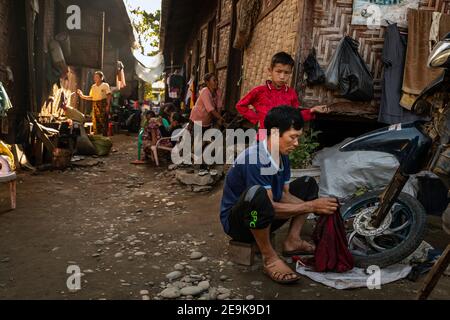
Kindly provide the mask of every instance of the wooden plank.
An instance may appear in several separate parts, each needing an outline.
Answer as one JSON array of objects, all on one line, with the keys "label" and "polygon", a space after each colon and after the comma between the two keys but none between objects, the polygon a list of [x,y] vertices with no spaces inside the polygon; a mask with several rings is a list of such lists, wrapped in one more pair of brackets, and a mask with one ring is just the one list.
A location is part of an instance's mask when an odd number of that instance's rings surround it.
[{"label": "wooden plank", "polygon": [[[34,133],[35,131],[36,136],[44,145],[48,150],[52,153],[55,147],[55,146],[48,136],[43,130],[43,126],[39,124],[35,117],[30,113],[28,113],[28,120],[32,123],[34,128],[35,128]],[[47,129],[56,133],[57,133],[57,130],[51,129]]]},{"label": "wooden plank", "polygon": [[16,180],[14,180],[9,183],[10,187],[10,192],[11,208],[12,210],[16,209]]},{"label": "wooden plank", "polygon": [[42,129],[40,125],[38,124],[36,127],[36,134],[38,138],[50,152],[54,152],[53,151],[55,147],[53,143],[52,143],[50,139],[47,135]]},{"label": "wooden plank", "polygon": [[449,265],[450,261],[450,243],[444,252],[435,264],[432,269],[427,276],[425,283],[423,287],[420,291],[417,297],[417,300],[426,300],[429,296],[438,282],[438,281]]},{"label": "wooden plank", "polygon": [[43,142],[36,138],[34,139],[33,148],[33,152],[35,165],[38,166],[42,164],[43,164]]},{"label": "wooden plank", "polygon": [[225,20],[227,21],[222,21],[217,24],[217,26],[219,29],[229,25],[231,24],[231,20]]}]

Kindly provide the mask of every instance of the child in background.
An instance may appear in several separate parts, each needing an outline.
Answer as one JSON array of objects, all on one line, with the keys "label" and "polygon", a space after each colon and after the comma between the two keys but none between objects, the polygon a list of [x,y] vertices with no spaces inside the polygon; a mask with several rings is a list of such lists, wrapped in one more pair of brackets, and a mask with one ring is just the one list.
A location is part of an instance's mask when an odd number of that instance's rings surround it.
[{"label": "child in background", "polygon": [[[163,137],[160,128],[163,127],[161,117],[156,116],[155,112],[151,111],[147,111],[145,116],[146,118],[146,124],[144,129],[143,140],[144,151],[148,157],[151,153],[151,146],[155,146],[159,140]],[[171,145],[170,141],[162,141],[163,144]]]},{"label": "child in background", "polygon": [[[236,109],[242,116],[260,129],[264,129],[264,120],[268,112],[275,107],[282,105],[291,106],[298,109],[300,105],[297,94],[294,89],[288,86],[288,82],[293,72],[295,62],[291,56],[285,52],[279,52],[273,56],[270,67],[268,69],[271,80],[266,81],[265,85],[258,86],[252,90],[237,103]],[[301,111],[302,116],[305,121],[311,121],[314,117],[313,113],[323,113],[328,112],[327,106],[315,106],[313,108]]]}]

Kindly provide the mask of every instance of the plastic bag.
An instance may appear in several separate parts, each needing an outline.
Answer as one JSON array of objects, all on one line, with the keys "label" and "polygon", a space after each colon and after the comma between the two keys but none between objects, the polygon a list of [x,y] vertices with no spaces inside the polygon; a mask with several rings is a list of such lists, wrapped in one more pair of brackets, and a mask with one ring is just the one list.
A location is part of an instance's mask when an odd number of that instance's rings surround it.
[{"label": "plastic bag", "polygon": [[0,117],[6,117],[9,110],[12,109],[12,105],[5,88],[4,88],[2,83],[0,81]]},{"label": "plastic bag", "polygon": [[15,170],[15,161],[13,153],[11,151],[10,146],[6,144],[2,141],[0,139],[0,156],[8,163],[8,167],[4,167],[0,164],[0,173],[4,173]]},{"label": "plastic bag", "polygon": [[79,155],[84,155],[88,156],[97,154],[97,150],[87,135],[82,135],[77,137],[76,146],[76,154]]},{"label": "plastic bag", "polygon": [[89,138],[94,146],[95,146],[97,153],[98,156],[107,156],[110,152],[112,148],[112,141],[108,138],[103,136],[97,135],[92,135],[94,136],[89,136]]},{"label": "plastic bag", "polygon": [[359,42],[347,36],[341,40],[335,53],[326,71],[326,83],[327,87],[333,90],[338,90],[340,95],[344,98],[354,101],[369,101],[373,99],[373,78],[368,69],[365,63],[358,52]]},{"label": "plastic bag", "polygon": [[320,66],[316,58],[316,52],[314,48],[303,63],[304,71],[307,76],[307,81],[308,85],[314,85],[323,84],[325,81],[325,74],[323,70]]},{"label": "plastic bag", "polygon": [[[323,149],[315,154],[312,165],[320,167],[321,171],[319,186],[319,196],[335,196],[341,199],[345,199],[351,196],[362,188],[369,190],[374,190],[384,188],[391,180],[399,165],[398,160],[391,154],[375,151],[360,151],[340,152],[340,147],[353,139],[349,138],[332,147]],[[416,177],[412,176],[402,190],[414,197],[417,195],[418,187],[418,182]]]}]

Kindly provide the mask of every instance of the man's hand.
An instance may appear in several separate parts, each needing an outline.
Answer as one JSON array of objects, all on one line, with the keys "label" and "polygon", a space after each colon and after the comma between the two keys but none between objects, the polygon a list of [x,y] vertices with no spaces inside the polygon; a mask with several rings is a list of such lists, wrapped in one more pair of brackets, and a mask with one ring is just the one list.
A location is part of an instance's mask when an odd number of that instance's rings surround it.
[{"label": "man's hand", "polygon": [[333,214],[337,211],[339,204],[338,206],[338,201],[334,198],[320,198],[309,202],[311,203],[312,210],[313,212],[320,215],[329,215]]},{"label": "man's hand", "polygon": [[81,90],[79,89],[75,92],[80,96],[84,95],[83,94]]},{"label": "man's hand", "polygon": [[330,111],[328,106],[326,105],[319,105],[321,106],[316,106],[311,108],[310,111],[312,113],[329,113]]}]

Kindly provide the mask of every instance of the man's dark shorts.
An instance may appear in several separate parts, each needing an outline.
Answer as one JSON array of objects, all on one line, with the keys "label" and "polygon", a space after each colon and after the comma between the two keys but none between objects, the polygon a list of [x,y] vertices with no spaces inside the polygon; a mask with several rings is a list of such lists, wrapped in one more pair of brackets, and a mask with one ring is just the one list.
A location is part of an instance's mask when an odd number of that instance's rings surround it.
[{"label": "man's dark shorts", "polygon": [[[230,229],[228,235],[237,241],[249,243],[255,241],[251,231],[253,229],[265,229],[270,225],[272,232],[278,229],[290,219],[275,219],[275,213],[270,199],[267,194],[267,190],[261,186],[252,186],[243,193],[236,204],[232,208],[229,217],[229,223]],[[314,178],[308,177],[302,177],[295,180],[289,184],[289,192],[294,196],[304,201],[309,201],[317,199],[319,188]]]}]

